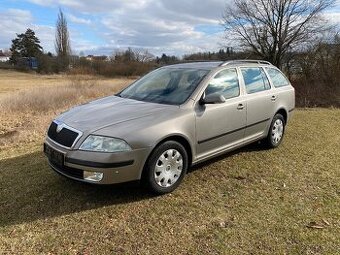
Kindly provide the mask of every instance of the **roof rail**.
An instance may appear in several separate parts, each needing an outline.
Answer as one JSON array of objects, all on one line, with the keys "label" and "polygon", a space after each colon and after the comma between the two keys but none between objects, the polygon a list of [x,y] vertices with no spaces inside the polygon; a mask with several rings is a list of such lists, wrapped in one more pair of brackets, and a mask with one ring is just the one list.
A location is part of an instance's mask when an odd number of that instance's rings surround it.
[{"label": "roof rail", "polygon": [[222,63],[222,64],[219,65],[222,66],[226,66],[231,64],[244,63],[254,63],[258,64],[273,65],[270,62],[262,60],[230,60],[232,61],[227,61]]},{"label": "roof rail", "polygon": [[191,63],[200,63],[204,62],[202,63],[217,62],[215,63],[219,62],[223,62],[221,64],[224,62],[220,60],[206,60],[202,59],[204,60],[180,60],[177,62],[175,62],[180,64]]}]

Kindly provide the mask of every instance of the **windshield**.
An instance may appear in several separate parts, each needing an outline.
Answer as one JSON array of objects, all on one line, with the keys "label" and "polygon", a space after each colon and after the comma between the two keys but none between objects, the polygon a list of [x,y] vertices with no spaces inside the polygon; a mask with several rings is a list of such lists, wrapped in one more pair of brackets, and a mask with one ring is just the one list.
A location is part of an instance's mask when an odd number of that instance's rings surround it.
[{"label": "windshield", "polygon": [[165,104],[170,104],[179,105],[185,102],[196,88],[199,83],[209,72],[208,70],[192,69],[160,68],[148,74],[118,94],[124,98],[129,98],[142,101]]}]

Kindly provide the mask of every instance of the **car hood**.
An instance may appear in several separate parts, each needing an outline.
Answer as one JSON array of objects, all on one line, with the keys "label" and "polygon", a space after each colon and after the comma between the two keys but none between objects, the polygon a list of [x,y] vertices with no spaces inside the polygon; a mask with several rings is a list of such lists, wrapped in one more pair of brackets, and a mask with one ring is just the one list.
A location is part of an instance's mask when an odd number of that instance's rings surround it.
[{"label": "car hood", "polygon": [[62,122],[78,130],[85,132],[93,132],[106,127],[117,124],[141,118],[152,115],[156,117],[160,114],[163,114],[167,111],[171,111],[171,109],[178,109],[178,106],[157,104],[153,103],[138,101],[130,99],[122,98],[115,96],[112,96],[101,99],[82,105],[75,107],[59,116],[57,120]]}]

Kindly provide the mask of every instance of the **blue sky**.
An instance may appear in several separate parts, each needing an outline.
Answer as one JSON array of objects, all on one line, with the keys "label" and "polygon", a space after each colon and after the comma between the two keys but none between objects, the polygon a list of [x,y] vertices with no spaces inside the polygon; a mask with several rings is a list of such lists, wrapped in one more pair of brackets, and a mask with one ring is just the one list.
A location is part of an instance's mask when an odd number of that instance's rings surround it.
[{"label": "blue sky", "polygon": [[[88,54],[102,54],[111,55],[114,51],[129,47],[144,48],[156,55],[164,53],[169,54],[180,55],[199,51],[218,50],[223,46],[223,29],[220,23],[223,10],[230,0],[211,0],[207,1],[195,0],[126,0],[122,1],[112,0],[102,0],[98,1],[88,0],[0,0],[0,14],[2,18],[0,24],[1,33],[0,38],[0,49],[8,49],[16,33],[22,33],[29,27],[33,29],[41,41],[44,50],[54,52],[54,42],[55,24],[59,8],[62,9],[68,21],[72,48],[73,52],[77,54],[81,52]],[[335,22],[340,22],[340,3],[334,8],[330,9],[327,15]]]}]

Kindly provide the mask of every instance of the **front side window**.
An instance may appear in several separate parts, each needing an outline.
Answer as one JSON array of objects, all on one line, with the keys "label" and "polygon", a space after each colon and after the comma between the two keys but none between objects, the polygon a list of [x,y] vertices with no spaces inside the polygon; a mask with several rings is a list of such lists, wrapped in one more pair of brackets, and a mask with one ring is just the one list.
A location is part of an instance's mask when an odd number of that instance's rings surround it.
[{"label": "front side window", "polygon": [[216,93],[223,95],[225,99],[227,99],[239,96],[240,92],[239,83],[238,77],[236,69],[228,69],[220,72],[209,82],[209,84],[206,89],[205,93],[206,95]]},{"label": "front side window", "polygon": [[285,76],[279,71],[273,68],[266,68],[268,74],[275,88],[286,86],[290,84],[289,83]]},{"label": "front side window", "polygon": [[202,79],[209,73],[209,70],[174,68],[161,68],[148,74],[118,94],[119,97],[134,99],[134,100],[157,103],[179,105],[185,102],[193,92]]},{"label": "front side window", "polygon": [[241,68],[241,70],[244,80],[247,94],[248,93],[249,94],[258,92],[270,89],[270,85],[267,77],[263,69],[261,68],[255,67],[251,67],[253,68]]}]

